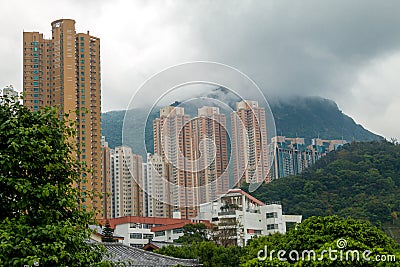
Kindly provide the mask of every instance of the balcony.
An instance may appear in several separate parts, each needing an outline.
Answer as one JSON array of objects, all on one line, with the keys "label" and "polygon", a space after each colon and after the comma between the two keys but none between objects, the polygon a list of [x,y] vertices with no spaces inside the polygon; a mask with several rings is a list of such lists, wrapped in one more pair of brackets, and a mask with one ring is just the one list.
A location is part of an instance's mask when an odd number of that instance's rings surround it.
[{"label": "balcony", "polygon": [[223,216],[232,215],[236,215],[236,211],[234,210],[227,210],[229,211],[224,211],[218,212],[218,216]]}]

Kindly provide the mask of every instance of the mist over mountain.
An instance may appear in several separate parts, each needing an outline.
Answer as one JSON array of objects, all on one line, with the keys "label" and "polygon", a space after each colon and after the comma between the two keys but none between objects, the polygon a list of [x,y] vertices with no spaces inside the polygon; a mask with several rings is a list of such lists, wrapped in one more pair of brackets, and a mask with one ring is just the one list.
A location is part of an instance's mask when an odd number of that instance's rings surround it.
[{"label": "mist over mountain", "polygon": [[[353,119],[342,112],[334,101],[318,97],[294,97],[290,99],[282,100],[274,99],[269,101],[270,107],[275,120],[276,130],[276,135],[283,135],[289,137],[304,137],[309,142],[312,138],[319,137],[323,139],[343,139],[349,141],[365,141],[380,140],[384,138],[371,132],[361,125],[356,123]],[[125,144],[133,148],[134,153],[141,155],[145,158],[146,152],[153,153],[153,135],[152,126],[153,120],[159,116],[159,106],[149,112],[149,109],[141,108],[128,110],[110,111],[102,114],[102,135],[105,136],[111,148],[122,145],[122,132],[125,114],[130,119],[126,121],[124,135]],[[230,131],[230,111],[225,107],[229,106],[233,111],[235,108],[235,103],[240,99],[236,96],[232,96],[225,88],[216,88],[213,92],[209,94],[201,102],[181,102],[177,101],[171,105],[178,105],[185,108],[185,113],[193,116],[197,115],[197,109],[202,106],[207,105],[220,106],[220,112],[227,116],[227,127]],[[216,103],[210,99],[218,99],[220,104]]]}]

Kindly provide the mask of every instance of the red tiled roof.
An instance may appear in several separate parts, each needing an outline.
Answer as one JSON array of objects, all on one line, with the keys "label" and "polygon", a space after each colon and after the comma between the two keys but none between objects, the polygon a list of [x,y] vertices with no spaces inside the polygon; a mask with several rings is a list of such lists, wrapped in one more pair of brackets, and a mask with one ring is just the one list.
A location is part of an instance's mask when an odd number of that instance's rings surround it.
[{"label": "red tiled roof", "polygon": [[[178,223],[167,225],[153,227],[151,228],[151,232],[155,232],[160,231],[169,230],[181,228],[188,223],[184,222],[179,222],[181,223]],[[202,223],[208,228],[212,228],[212,226],[210,222],[206,220],[201,220],[197,222],[189,222],[189,224]]]},{"label": "red tiled roof", "polygon": [[239,193],[245,196],[254,202],[260,205],[260,206],[264,206],[266,204],[256,198],[247,193],[241,189],[230,189],[227,193],[227,194],[232,193]]},{"label": "red tiled roof", "polygon": [[[109,221],[111,228],[115,228],[116,225],[131,223],[153,224],[169,225],[179,223],[191,223],[191,220],[185,219],[164,218],[156,217],[150,217],[128,216],[124,216],[126,217],[121,217],[117,218],[109,219]],[[103,226],[106,222],[106,219],[100,219],[99,221]]]}]

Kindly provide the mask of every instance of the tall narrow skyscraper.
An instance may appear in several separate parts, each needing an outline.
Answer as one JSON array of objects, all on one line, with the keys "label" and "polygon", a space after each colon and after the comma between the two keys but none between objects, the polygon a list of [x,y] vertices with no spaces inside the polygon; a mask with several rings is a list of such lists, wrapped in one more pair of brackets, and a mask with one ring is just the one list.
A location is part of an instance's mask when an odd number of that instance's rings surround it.
[{"label": "tall narrow skyscraper", "polygon": [[193,137],[194,149],[198,163],[197,173],[199,181],[199,194],[200,202],[203,203],[214,201],[218,195],[225,193],[229,190],[229,182],[228,165],[229,161],[228,156],[228,152],[226,122],[226,118],[224,114],[220,114],[218,107],[213,107],[205,106],[198,109],[198,117],[192,121]]},{"label": "tall narrow skyscraper", "polygon": [[143,209],[143,216],[148,217],[161,217],[168,218],[172,217],[172,211],[170,203],[170,191],[169,193],[170,185],[170,168],[171,164],[166,164],[163,160],[161,156],[157,154],[147,154],[147,162],[143,163]]},{"label": "tall narrow skyscraper", "polygon": [[[101,194],[102,190],[101,169],[101,134],[100,130],[101,98],[100,39],[87,33],[75,33],[75,21],[71,19],[62,19],[51,22],[52,32],[52,38],[45,39],[43,34],[38,32],[23,32],[23,90],[25,94],[24,105],[34,112],[42,107],[49,106],[58,107],[61,115],[68,113],[71,121],[76,122],[76,142],[79,152],[77,156],[78,160],[85,162],[92,171],[85,176],[78,185],[82,191],[82,208],[87,209],[103,210],[102,202],[98,196],[91,200],[85,196],[85,190],[93,190],[95,194]],[[97,217],[102,217],[100,212]]]},{"label": "tall narrow skyscraper", "polygon": [[231,113],[232,133],[232,150],[234,166],[234,178],[239,184],[239,186],[244,183],[269,182],[270,179],[268,157],[267,135],[266,118],[265,109],[258,106],[258,102],[246,100],[236,103],[236,111]]},{"label": "tall narrow skyscraper", "polygon": [[197,215],[198,197],[198,184],[197,173],[193,171],[195,169],[194,160],[195,155],[193,145],[192,130],[192,126],[189,115],[184,114],[184,109],[180,107],[176,107],[168,106],[160,110],[160,118],[155,119],[153,124],[154,142],[154,153],[160,155],[167,164],[171,164],[170,190],[171,194],[171,204],[174,211],[180,211],[183,218],[192,218]]},{"label": "tall narrow skyscraper", "polygon": [[113,218],[128,216],[143,216],[143,196],[142,181],[143,175],[142,170],[142,157],[133,153],[131,148],[126,146],[115,147],[115,150],[111,151],[112,156],[111,157],[112,163],[111,171],[112,180],[111,217]]}]

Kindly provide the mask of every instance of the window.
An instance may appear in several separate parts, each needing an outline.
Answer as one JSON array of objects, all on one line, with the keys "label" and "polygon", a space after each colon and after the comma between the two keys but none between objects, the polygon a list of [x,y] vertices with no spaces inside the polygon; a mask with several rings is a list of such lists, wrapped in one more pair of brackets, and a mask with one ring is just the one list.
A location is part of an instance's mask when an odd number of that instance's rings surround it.
[{"label": "window", "polygon": [[84,58],[84,54],[82,54],[81,53],[80,58]]},{"label": "window", "polygon": [[33,79],[34,80],[39,80],[39,77],[38,76],[34,76]]},{"label": "window", "polygon": [[277,218],[278,216],[277,217],[277,212],[269,212],[271,213],[266,213],[266,217],[267,219],[270,218]]},{"label": "window", "polygon": [[83,64],[86,62],[84,60],[80,60],[80,63]]},{"label": "window", "polygon": [[38,70],[34,70],[33,73],[34,74],[39,74],[39,71]]},{"label": "window", "polygon": [[38,96],[38,94],[34,94],[34,97],[37,98]]},{"label": "window", "polygon": [[84,52],[84,48],[82,48],[81,47],[80,52]]},{"label": "window", "polygon": [[35,65],[34,63],[33,68],[38,68],[40,66],[36,64]]},{"label": "window", "polygon": [[154,233],[156,234],[155,235],[156,237],[161,236],[165,236],[165,231],[158,231]]},{"label": "window", "polygon": [[142,234],[140,233],[130,233],[130,239],[142,239]]},{"label": "window", "polygon": [[84,41],[84,37],[80,37],[80,40],[83,41]]},{"label": "window", "polygon": [[39,86],[39,83],[37,82],[33,82],[34,87],[35,86]]},{"label": "window", "polygon": [[38,92],[40,90],[38,88],[34,88],[34,92]]},{"label": "window", "polygon": [[254,230],[254,234],[261,235],[262,234],[262,230]]},{"label": "window", "polygon": [[267,230],[271,230],[278,229],[278,224],[268,224],[267,226]]},{"label": "window", "polygon": [[33,47],[35,48],[32,50],[37,51],[38,51],[38,48],[37,47]]},{"label": "window", "polygon": [[153,239],[153,234],[143,234],[143,239]]},{"label": "window", "polygon": [[184,232],[183,231],[183,229],[181,228],[177,228],[179,229],[173,229],[173,233],[176,234]]}]

